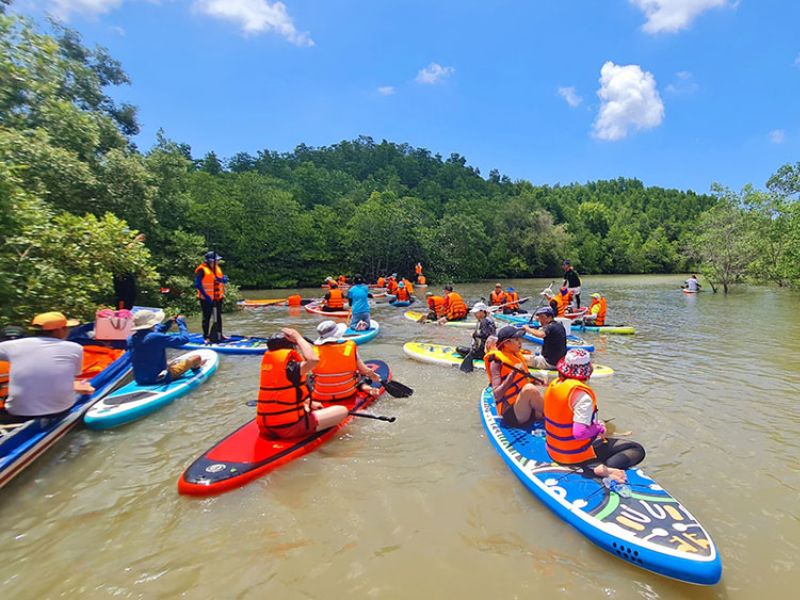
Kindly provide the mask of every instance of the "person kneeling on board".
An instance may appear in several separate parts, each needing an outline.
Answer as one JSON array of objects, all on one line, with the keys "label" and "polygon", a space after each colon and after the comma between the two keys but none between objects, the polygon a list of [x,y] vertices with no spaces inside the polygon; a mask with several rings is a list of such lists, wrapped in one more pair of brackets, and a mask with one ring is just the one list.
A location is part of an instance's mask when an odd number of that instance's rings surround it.
[{"label": "person kneeling on board", "polygon": [[307,379],[308,375],[320,362],[311,344],[296,330],[284,327],[280,333],[275,334],[267,340],[268,351],[263,354],[260,370],[260,384],[257,402],[256,422],[262,436],[271,439],[301,437],[313,432],[335,426],[347,417],[349,411],[343,406],[334,406],[323,408],[321,404],[311,400]]},{"label": "person kneeling on board", "polygon": [[325,295],[322,310],[326,312],[336,312],[343,311],[344,309],[345,298],[337,283],[331,281],[329,284],[330,289]]},{"label": "person kneeling on board", "polygon": [[316,327],[320,337],[314,342],[320,362],[312,369],[313,384],[311,394],[312,401],[321,402],[333,402],[351,399],[360,385],[362,390],[377,396],[380,392],[380,388],[371,385],[364,380],[380,383],[380,377],[359,358],[356,344],[351,340],[342,342],[342,338],[348,326],[339,324],[332,321],[324,321]]},{"label": "person kneeling on board", "polygon": [[605,437],[606,427],[598,417],[596,394],[587,382],[593,370],[589,353],[582,349],[572,349],[557,363],[558,377],[549,384],[544,393],[545,439],[548,453],[553,460],[561,464],[579,466],[601,478],[609,477],[618,483],[626,483],[625,470],[640,463],[645,458],[645,450],[638,442]]},{"label": "person kneeling on board", "polygon": [[369,299],[372,295],[362,276],[357,273],[354,277],[352,286],[348,291],[346,296],[351,308],[351,312],[350,327],[355,330],[360,331],[369,329],[371,323]]},{"label": "person kneeling on board", "polygon": [[449,285],[444,287],[445,294],[443,307],[445,312],[445,316],[439,319],[439,323],[443,324],[450,321],[457,321],[465,319],[468,313],[468,308],[461,295],[453,291],[453,286]]},{"label": "person kneeling on board", "polygon": [[133,333],[128,339],[127,345],[131,353],[131,362],[135,381],[140,385],[150,385],[169,382],[179,377],[191,369],[197,370],[203,365],[203,358],[196,354],[188,358],[167,361],[166,348],[180,348],[191,341],[183,316],[177,316],[174,320],[180,330],[178,335],[165,333],[172,327],[173,318],[162,324],[165,316],[163,311],[140,310],[134,313]]},{"label": "person kneeling on board", "polygon": [[401,281],[398,286],[395,292],[395,302],[405,302],[411,300],[411,295],[408,290],[404,282]]},{"label": "person kneeling on board", "polygon": [[446,312],[444,307],[445,297],[435,295],[431,292],[426,292],[426,300],[428,308],[428,313],[421,321],[436,321],[440,318],[445,316]]},{"label": "person kneeling on board", "polygon": [[0,361],[8,361],[10,377],[8,387],[8,395],[4,408],[0,409],[0,424],[20,423],[37,417],[59,417],[75,404],[77,394],[91,394],[94,390],[88,382],[76,379],[82,371],[83,349],[79,344],[66,340],[70,327],[77,325],[77,321],[67,319],[61,312],[48,312],[36,316],[32,322],[33,336],[0,342]]},{"label": "person kneeling on board", "polygon": [[472,334],[472,343],[471,347],[460,346],[455,349],[461,356],[465,356],[471,352],[473,359],[477,360],[483,358],[486,352],[486,341],[491,336],[495,336],[497,331],[495,323],[489,314],[489,307],[482,302],[477,302],[470,311],[479,320]]},{"label": "person kneeling on board", "polygon": [[567,352],[566,330],[562,324],[554,320],[554,314],[551,307],[542,307],[535,311],[535,315],[539,320],[541,328],[534,328],[527,325],[523,326],[523,332],[544,339],[540,355],[530,355],[530,366],[537,369],[554,370],[558,362]]},{"label": "person kneeling on board", "polygon": [[[502,417],[506,426],[525,429],[529,429],[534,422],[543,418],[544,400],[541,393],[532,382],[532,377],[528,375],[528,366],[522,352],[522,341],[525,331],[510,325],[501,328],[497,333],[496,347],[487,351],[484,358],[488,377],[493,392],[498,414]],[[487,348],[495,344],[495,340],[490,338]]]}]

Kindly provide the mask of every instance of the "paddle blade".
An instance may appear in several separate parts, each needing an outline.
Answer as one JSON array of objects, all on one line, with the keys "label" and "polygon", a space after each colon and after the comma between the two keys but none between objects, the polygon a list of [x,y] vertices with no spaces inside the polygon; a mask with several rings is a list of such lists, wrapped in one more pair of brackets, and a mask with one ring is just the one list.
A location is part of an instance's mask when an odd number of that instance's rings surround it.
[{"label": "paddle blade", "polygon": [[412,396],[414,392],[413,389],[397,381],[382,381],[382,384],[388,394],[396,398],[404,398]]},{"label": "paddle blade", "polygon": [[460,365],[460,371],[466,373],[470,373],[474,371],[474,368],[472,351],[469,351]]}]

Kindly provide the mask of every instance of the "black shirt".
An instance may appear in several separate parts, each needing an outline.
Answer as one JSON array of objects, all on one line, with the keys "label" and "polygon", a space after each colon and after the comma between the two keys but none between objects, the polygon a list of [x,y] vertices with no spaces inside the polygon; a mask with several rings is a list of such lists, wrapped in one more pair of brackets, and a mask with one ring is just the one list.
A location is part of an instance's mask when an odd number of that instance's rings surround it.
[{"label": "black shirt", "polygon": [[566,332],[562,324],[554,320],[543,328],[545,335],[541,353],[544,357],[551,365],[555,365],[567,353],[566,336]]},{"label": "black shirt", "polygon": [[575,270],[572,268],[565,272],[564,279],[567,283],[567,288],[576,288],[581,286],[581,282],[580,278]]}]

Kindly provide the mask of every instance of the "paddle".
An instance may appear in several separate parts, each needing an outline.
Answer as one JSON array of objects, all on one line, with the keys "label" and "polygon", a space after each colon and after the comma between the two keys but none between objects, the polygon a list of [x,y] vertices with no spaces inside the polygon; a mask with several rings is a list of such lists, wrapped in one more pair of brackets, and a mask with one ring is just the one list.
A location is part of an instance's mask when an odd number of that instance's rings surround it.
[{"label": "paddle", "polygon": [[393,416],[389,417],[381,415],[376,415],[368,413],[359,412],[353,411],[349,411],[348,414],[356,417],[373,419],[390,423],[395,422],[396,418]]},{"label": "paddle", "polygon": [[522,304],[526,302],[532,298],[530,297],[525,297],[517,301],[509,302],[499,305],[489,307],[489,312],[492,313],[507,306],[514,304]]},{"label": "paddle", "polygon": [[466,373],[470,373],[474,371],[473,358],[473,352],[471,348],[464,358],[459,368],[462,372]]},{"label": "paddle", "polygon": [[396,398],[406,398],[412,396],[414,392],[413,389],[395,380],[390,381],[386,380],[381,380],[381,383],[389,395]]}]

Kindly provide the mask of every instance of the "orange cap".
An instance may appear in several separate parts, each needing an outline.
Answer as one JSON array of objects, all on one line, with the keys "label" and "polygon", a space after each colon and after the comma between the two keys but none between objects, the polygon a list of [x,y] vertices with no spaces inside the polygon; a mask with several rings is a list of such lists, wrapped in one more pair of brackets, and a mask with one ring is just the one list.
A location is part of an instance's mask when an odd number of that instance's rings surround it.
[{"label": "orange cap", "polygon": [[63,327],[72,327],[78,325],[80,321],[73,319],[68,319],[62,312],[48,312],[37,315],[32,322],[32,326],[44,331],[49,331],[59,329]]}]

